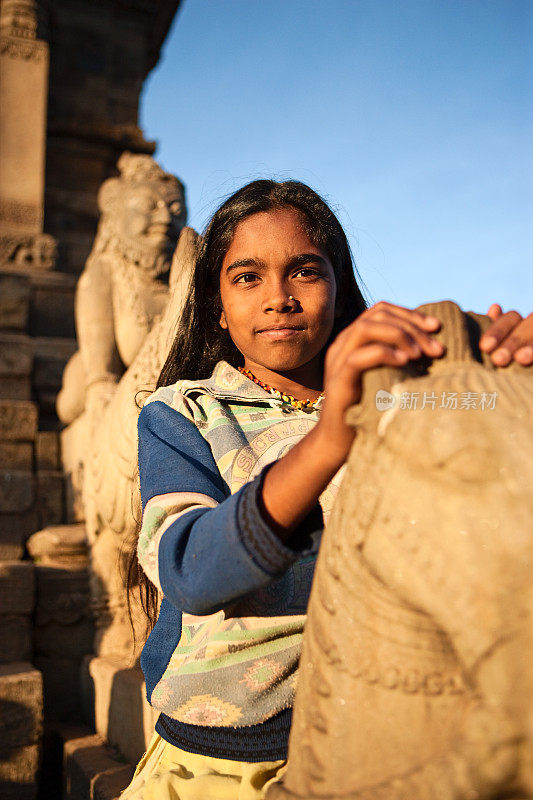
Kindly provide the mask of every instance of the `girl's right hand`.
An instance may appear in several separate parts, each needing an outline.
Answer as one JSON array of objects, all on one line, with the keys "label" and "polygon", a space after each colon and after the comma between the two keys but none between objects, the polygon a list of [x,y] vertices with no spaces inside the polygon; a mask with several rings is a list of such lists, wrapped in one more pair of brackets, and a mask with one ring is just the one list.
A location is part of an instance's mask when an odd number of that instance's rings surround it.
[{"label": "girl's right hand", "polygon": [[365,311],[352,323],[339,334],[326,352],[324,378],[324,400],[319,422],[307,435],[268,470],[264,480],[262,492],[263,510],[267,520],[277,532],[281,540],[285,541],[314,505],[323,491],[347,458],[356,433],[345,421],[345,414],[349,407],[360,400],[361,392],[361,376],[365,370],[382,365],[403,366],[410,359],[418,359],[423,353],[431,357],[442,355],[445,348],[430,335],[441,327],[438,319],[381,301]]},{"label": "girl's right hand", "polygon": [[441,327],[438,319],[403,307],[381,301],[366,310],[337,336],[326,352],[324,375],[324,400],[320,420],[316,427],[316,433],[327,445],[327,453],[341,465],[346,460],[355,435],[355,430],[345,422],[345,414],[349,407],[359,401],[361,396],[361,376],[365,370],[380,366],[403,366],[411,359],[417,359],[423,354],[433,358],[443,355],[444,347],[430,335]]}]

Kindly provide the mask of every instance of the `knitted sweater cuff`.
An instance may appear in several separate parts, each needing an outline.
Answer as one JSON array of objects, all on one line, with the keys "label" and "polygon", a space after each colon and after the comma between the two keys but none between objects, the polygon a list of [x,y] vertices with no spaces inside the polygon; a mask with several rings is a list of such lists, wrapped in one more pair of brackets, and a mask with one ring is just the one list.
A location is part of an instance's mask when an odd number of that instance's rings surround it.
[{"label": "knitted sweater cuff", "polygon": [[268,465],[262,472],[241,491],[241,495],[237,510],[237,523],[242,544],[252,559],[266,572],[274,576],[281,575],[303,554],[299,544],[308,545],[309,537],[304,537],[300,543],[302,537],[293,535],[287,543],[283,543],[279,537],[264,517],[262,498],[262,487],[267,471],[273,465]]}]

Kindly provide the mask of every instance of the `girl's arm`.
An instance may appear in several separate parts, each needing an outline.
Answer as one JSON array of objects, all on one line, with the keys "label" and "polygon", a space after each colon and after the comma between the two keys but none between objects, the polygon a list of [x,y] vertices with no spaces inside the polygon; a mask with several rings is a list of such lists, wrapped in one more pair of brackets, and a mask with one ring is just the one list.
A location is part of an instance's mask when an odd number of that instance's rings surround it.
[{"label": "girl's arm", "polygon": [[259,511],[259,499],[265,471],[231,496],[217,468],[209,445],[187,415],[186,403],[181,406],[183,414],[160,400],[147,402],[139,417],[139,469],[143,517],[138,544],[138,560],[145,573],[171,604],[185,612],[201,615],[217,611],[249,593],[266,586],[281,576],[305,552],[285,545]]},{"label": "girl's arm", "polygon": [[360,400],[362,372],[381,365],[402,366],[410,359],[418,359],[423,353],[433,358],[443,354],[443,346],[430,335],[439,329],[440,323],[436,318],[384,302],[380,302],[363,312],[356,320],[339,334],[327,351],[325,362],[324,389],[325,397],[320,421],[310,433],[267,471],[262,489],[263,514],[282,541],[286,540],[314,505],[334,475],[346,460],[356,433],[344,420],[347,409]]}]

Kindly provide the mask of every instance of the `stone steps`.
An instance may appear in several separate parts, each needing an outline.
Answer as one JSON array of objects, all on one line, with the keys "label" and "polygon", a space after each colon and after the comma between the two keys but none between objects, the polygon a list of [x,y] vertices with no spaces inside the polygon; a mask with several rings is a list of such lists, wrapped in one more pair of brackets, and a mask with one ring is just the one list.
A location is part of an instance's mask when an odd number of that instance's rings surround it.
[{"label": "stone steps", "polygon": [[4,329],[27,332],[32,336],[45,336],[74,338],[74,299],[77,276],[52,270],[30,269],[26,266],[18,268],[13,264],[0,265],[0,328]]},{"label": "stone steps", "polygon": [[0,560],[22,559],[24,552],[24,546],[29,536],[46,525],[62,522],[65,512],[65,481],[60,467],[59,436],[55,431],[37,431],[38,413],[37,405],[31,401],[0,399]]},{"label": "stone steps", "polygon": [[108,746],[98,734],[89,734],[78,738],[65,739],[63,748],[64,758],[63,765],[64,775],[63,800],[115,800],[130,782],[134,772],[134,767],[126,762],[117,752]]},{"label": "stone steps", "polygon": [[60,724],[46,727],[44,734],[43,761],[38,794],[36,800],[115,800],[130,781],[134,771],[134,767],[126,763],[124,759],[87,726],[79,725]]},{"label": "stone steps", "polygon": [[153,733],[159,712],[148,704],[143,673],[139,666],[125,667],[123,660],[119,660],[108,657],[89,656],[85,658],[82,680],[85,687],[83,693],[87,705],[86,714],[93,710],[95,731],[106,741],[118,749],[130,763],[137,764],[143,754],[146,750]]},{"label": "stone steps", "polygon": [[41,673],[29,662],[17,662],[0,665],[0,797],[4,800],[35,800],[36,796],[40,757],[40,743],[42,732],[42,721],[43,697]]}]

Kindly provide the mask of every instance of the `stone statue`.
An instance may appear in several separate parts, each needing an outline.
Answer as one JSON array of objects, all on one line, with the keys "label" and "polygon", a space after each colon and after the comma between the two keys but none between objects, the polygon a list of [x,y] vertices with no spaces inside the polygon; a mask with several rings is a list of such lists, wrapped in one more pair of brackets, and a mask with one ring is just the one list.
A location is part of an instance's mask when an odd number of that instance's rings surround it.
[{"label": "stone statue", "polygon": [[[126,576],[138,523],[137,454],[137,419],[144,397],[153,390],[171,344],[189,282],[197,236],[191,228],[183,228],[186,216],[183,186],[174,176],[165,173],[150,156],[124,153],[118,161],[120,176],[106,181],[98,194],[101,217],[94,245],[77,287],[76,315],[79,349],[66,367],[57,406],[60,418],[69,425],[62,433],[63,464],[68,478],[79,493],[70,521],[84,521],[90,549],[91,598],[96,624],[95,651],[99,656],[115,656],[128,664],[132,655],[132,633],[127,609]],[[143,644],[144,618],[133,609],[139,626],[138,644]]]},{"label": "stone statue", "polygon": [[63,387],[57,399],[58,416],[68,425],[81,414],[90,397],[106,391],[106,384],[115,384],[128,366],[132,363],[154,322],[164,309],[168,299],[168,276],[172,255],[186,218],[184,188],[178,179],[162,170],[150,156],[125,152],[118,161],[119,177],[106,180],[99,191],[98,200],[101,217],[93,247],[77,286],[76,297],[76,322],[79,350],[67,365],[63,378]]},{"label": "stone statue", "polygon": [[363,400],[349,411],[349,421],[359,428],[335,506],[323,538],[308,609],[286,775],[266,793],[268,800],[341,800],[456,800],[533,797],[533,582],[533,540],[531,522],[533,515],[533,372],[525,367],[496,368],[477,346],[481,330],[488,328],[489,318],[464,313],[454,303],[444,302],[420,307],[443,321],[440,339],[447,349],[443,359],[421,359],[401,370],[382,368],[365,374]]},{"label": "stone statue", "polygon": [[[140,515],[137,457],[137,419],[144,399],[152,392],[173,340],[190,279],[198,236],[191,228],[183,228],[170,270],[170,296],[166,309],[145,339],[135,359],[122,378],[107,395],[101,393],[85,414],[85,445],[83,480],[83,503],[91,556],[92,601],[96,617],[96,652],[100,655],[114,655],[129,661],[132,655],[132,633],[127,607],[125,578],[131,553],[135,547]],[[143,645],[146,619],[140,612],[137,616],[138,629],[137,644]]]}]

